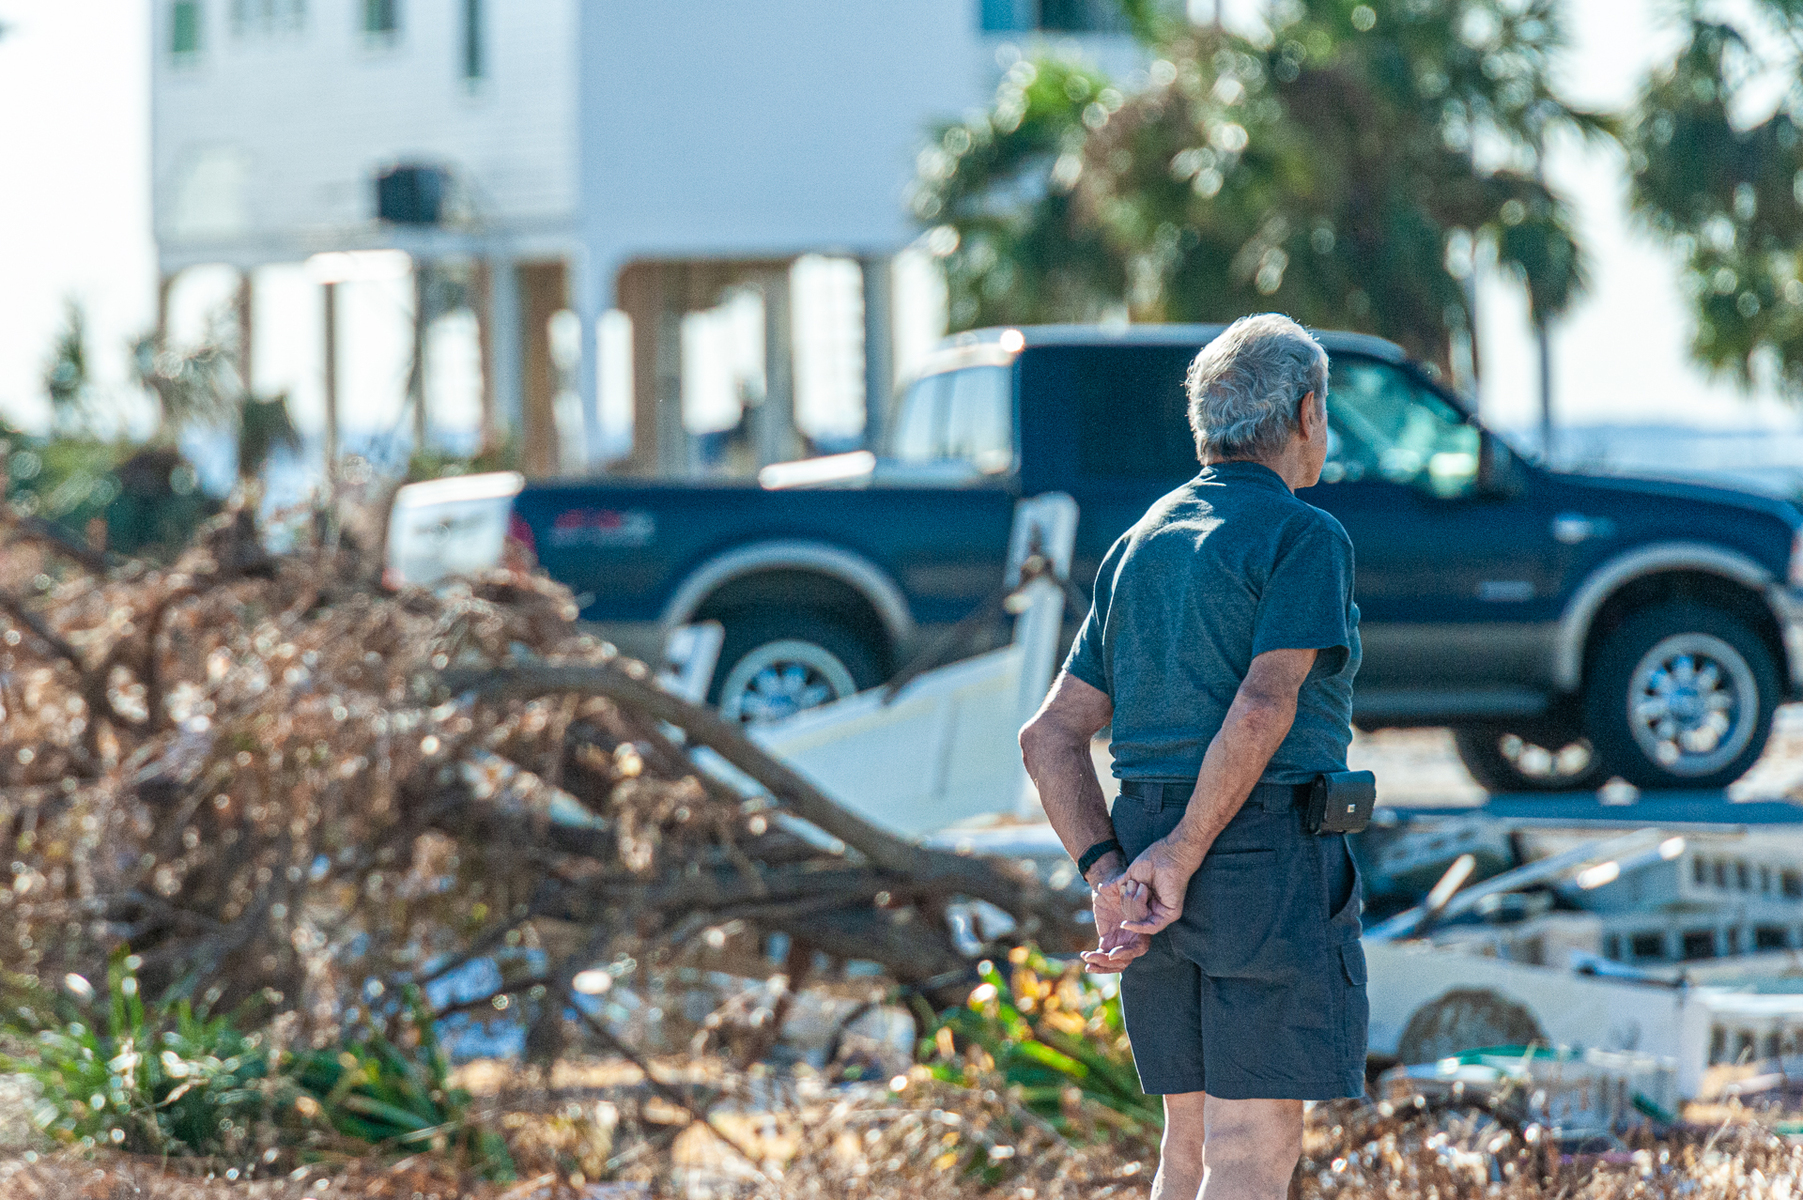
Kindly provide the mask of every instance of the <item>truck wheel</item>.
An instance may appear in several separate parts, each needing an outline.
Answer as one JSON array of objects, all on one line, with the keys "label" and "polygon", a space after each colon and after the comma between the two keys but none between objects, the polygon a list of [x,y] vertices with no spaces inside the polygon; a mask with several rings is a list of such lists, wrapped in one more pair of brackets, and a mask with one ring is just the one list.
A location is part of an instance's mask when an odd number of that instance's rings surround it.
[{"label": "truck wheel", "polygon": [[778,616],[749,616],[727,620],[721,655],[710,697],[725,717],[749,724],[776,720],[851,695],[881,681],[872,652],[863,642],[827,618],[791,613]]},{"label": "truck wheel", "polygon": [[1589,791],[1600,787],[1611,775],[1584,734],[1562,723],[1527,720],[1507,725],[1479,724],[1455,727],[1453,733],[1459,756],[1474,780],[1490,793]]},{"label": "truck wheel", "polygon": [[1693,605],[1669,605],[1638,615],[1607,636],[1595,654],[1585,695],[1585,726],[1604,761],[1629,782],[1643,789],[1713,789],[1727,786],[1747,771],[1762,752],[1769,737],[1779,690],[1777,670],[1769,648],[1743,624],[1720,611]]}]

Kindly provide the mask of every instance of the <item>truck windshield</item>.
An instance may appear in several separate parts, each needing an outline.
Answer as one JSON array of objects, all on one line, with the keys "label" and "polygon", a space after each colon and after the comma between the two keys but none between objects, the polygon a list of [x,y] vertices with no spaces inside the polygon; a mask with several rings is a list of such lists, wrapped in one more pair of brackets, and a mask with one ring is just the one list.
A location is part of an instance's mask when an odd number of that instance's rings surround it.
[{"label": "truck windshield", "polygon": [[922,376],[909,387],[899,404],[890,444],[890,457],[906,463],[966,462],[983,475],[1005,472],[1013,466],[1012,394],[1012,368],[993,365],[979,365]]},{"label": "truck windshield", "polygon": [[1378,478],[1397,483],[1423,485],[1439,496],[1463,495],[1477,479],[1480,432],[1459,410],[1391,365],[1346,357],[1333,362],[1328,398],[1330,439],[1328,459],[1322,473],[1322,483]]}]

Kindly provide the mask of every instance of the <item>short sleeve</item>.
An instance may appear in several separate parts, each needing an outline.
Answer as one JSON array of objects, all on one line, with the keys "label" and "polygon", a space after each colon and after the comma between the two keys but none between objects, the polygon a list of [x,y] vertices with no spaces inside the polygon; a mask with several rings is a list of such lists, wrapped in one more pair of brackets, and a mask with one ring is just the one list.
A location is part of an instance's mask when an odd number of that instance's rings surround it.
[{"label": "short sleeve", "polygon": [[1105,645],[1105,631],[1112,598],[1113,583],[1127,540],[1124,535],[1104,558],[1098,573],[1093,593],[1092,606],[1072,645],[1063,669],[1074,677],[1112,696],[1108,658]]},{"label": "short sleeve", "polygon": [[1349,540],[1335,525],[1317,523],[1282,547],[1260,597],[1254,626],[1253,656],[1277,649],[1313,649],[1322,651],[1312,674],[1336,674],[1346,666],[1352,642],[1353,551]]}]

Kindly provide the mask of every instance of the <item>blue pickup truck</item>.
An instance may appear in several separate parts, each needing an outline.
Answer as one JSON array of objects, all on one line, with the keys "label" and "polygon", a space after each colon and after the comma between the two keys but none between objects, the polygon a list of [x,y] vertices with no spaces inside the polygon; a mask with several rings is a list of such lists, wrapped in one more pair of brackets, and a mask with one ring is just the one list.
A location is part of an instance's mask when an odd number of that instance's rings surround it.
[{"label": "blue pickup truck", "polygon": [[[1449,726],[1476,780],[1495,791],[1589,789],[1617,775],[1642,788],[1718,788],[1741,776],[1763,750],[1778,702],[1803,695],[1803,514],[1785,502],[1708,486],[1551,472],[1521,459],[1395,345],[1368,336],[1329,333],[1331,453],[1320,484],[1302,495],[1341,520],[1355,544],[1365,655],[1354,702],[1360,727]],[[533,483],[515,501],[513,530],[581,599],[584,614],[628,650],[650,653],[673,626],[714,618],[727,632],[710,698],[746,721],[775,717],[883,682],[940,629],[969,614],[1001,581],[1012,509],[1019,496],[1064,491],[1081,507],[1072,578],[1086,589],[1109,545],[1155,499],[1198,469],[1181,380],[1215,326],[997,328],[950,338],[901,396],[882,456],[859,454],[766,470],[760,483],[594,481]]]}]

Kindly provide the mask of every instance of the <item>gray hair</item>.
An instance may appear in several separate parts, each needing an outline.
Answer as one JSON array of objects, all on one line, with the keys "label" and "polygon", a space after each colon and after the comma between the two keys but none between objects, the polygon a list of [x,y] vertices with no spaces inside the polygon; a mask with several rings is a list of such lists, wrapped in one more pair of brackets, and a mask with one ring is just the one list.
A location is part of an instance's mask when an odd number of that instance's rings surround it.
[{"label": "gray hair", "polygon": [[1308,331],[1285,315],[1268,313],[1239,318],[1199,352],[1187,371],[1188,414],[1200,458],[1266,460],[1280,451],[1297,425],[1298,402],[1311,391],[1325,403],[1329,364],[1326,352]]}]

